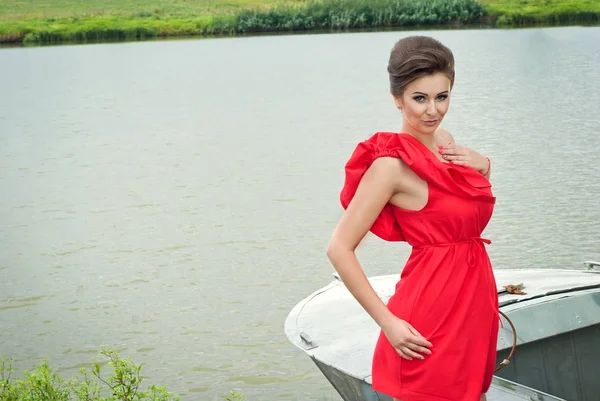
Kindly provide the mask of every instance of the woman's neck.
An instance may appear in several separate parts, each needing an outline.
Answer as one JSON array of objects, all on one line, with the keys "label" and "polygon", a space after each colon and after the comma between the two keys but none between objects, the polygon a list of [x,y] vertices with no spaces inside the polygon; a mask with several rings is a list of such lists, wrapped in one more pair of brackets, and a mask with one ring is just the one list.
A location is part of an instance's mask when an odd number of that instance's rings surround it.
[{"label": "woman's neck", "polygon": [[418,132],[410,127],[403,125],[402,132],[406,133],[412,136],[428,148],[434,152],[438,151],[437,150],[437,144],[436,137],[435,133],[424,133]]}]

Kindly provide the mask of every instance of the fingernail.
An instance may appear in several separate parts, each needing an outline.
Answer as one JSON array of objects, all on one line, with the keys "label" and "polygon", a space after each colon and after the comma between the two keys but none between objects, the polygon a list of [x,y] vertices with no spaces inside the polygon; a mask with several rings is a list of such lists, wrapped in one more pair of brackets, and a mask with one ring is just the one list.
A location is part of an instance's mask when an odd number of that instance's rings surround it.
[{"label": "fingernail", "polygon": [[446,155],[441,156],[445,159],[449,156]]}]

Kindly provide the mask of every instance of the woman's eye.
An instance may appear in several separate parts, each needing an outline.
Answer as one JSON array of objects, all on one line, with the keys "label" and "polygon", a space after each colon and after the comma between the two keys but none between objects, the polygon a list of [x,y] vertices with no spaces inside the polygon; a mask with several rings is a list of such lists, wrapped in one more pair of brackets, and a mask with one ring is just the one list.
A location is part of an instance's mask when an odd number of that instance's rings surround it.
[{"label": "woman's eye", "polygon": [[441,95],[437,97],[438,102],[439,101],[442,101],[446,99],[449,96],[445,95]]},{"label": "woman's eye", "polygon": [[424,96],[417,96],[413,98],[415,99],[414,100],[418,102],[421,102],[425,100]]}]

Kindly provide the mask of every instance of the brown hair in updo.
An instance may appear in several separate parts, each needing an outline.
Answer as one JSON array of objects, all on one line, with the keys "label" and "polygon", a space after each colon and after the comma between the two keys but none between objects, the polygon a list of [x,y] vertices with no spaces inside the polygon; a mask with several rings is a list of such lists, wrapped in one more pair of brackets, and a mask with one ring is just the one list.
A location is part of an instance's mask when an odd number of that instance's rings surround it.
[{"label": "brown hair in updo", "polygon": [[388,65],[388,69],[391,93],[396,97],[400,97],[408,84],[413,81],[423,76],[441,72],[449,77],[451,83],[450,87],[453,87],[455,77],[454,64],[454,57],[450,49],[431,37],[421,36],[412,36],[398,40],[391,52]]}]

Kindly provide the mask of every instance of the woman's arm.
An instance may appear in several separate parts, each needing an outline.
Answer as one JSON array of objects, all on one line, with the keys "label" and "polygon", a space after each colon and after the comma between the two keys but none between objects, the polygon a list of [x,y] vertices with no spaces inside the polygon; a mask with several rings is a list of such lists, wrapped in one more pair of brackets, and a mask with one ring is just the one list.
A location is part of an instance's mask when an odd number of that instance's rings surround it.
[{"label": "woman's arm", "polygon": [[335,229],[332,236],[327,249],[327,255],[348,290],[365,310],[381,328],[400,356],[408,360],[425,358],[420,354],[431,354],[428,348],[432,346],[413,326],[393,315],[374,290],[367,278],[355,254],[355,250],[387,203],[400,187],[404,169],[408,168],[398,159],[390,157],[381,157],[374,161],[362,178],[355,194]]},{"label": "woman's arm", "polygon": [[382,157],[375,160],[364,175],[352,200],[335,228],[327,248],[327,255],[338,274],[350,292],[380,327],[385,327],[393,316],[371,286],[355,254],[355,250],[367,233],[383,208],[389,201],[396,191],[396,184],[394,180],[402,166],[402,161],[391,157]]}]

